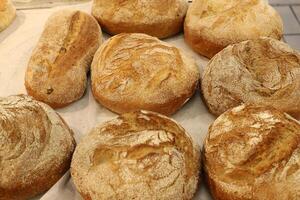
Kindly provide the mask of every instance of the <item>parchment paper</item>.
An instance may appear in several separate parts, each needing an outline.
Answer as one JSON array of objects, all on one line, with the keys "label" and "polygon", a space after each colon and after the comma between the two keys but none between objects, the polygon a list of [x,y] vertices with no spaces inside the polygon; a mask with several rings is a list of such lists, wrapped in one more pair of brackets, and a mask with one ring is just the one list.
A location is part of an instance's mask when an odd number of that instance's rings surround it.
[{"label": "parchment paper", "polygon": [[[48,17],[54,12],[63,8],[70,8],[79,9],[90,13],[91,7],[91,2],[83,4],[45,9],[26,10],[17,12],[17,18],[9,28],[0,33],[0,96],[5,96],[26,93],[24,82],[24,78],[26,67],[32,51],[38,40]],[[90,84],[82,99],[62,109],[56,110],[66,121],[75,134],[76,141],[79,142],[81,137],[96,125],[115,117],[116,115],[100,105],[94,99],[90,90]],[[202,149],[202,144],[207,132],[208,127],[215,118],[209,113],[201,98],[198,90],[191,100],[180,110],[171,117],[178,121],[191,135]],[[79,200],[81,199],[74,186],[68,172],[64,177],[46,193],[40,197],[34,198],[44,200]],[[192,51],[185,43],[181,34],[165,40],[184,50],[195,59],[201,72],[207,63],[207,59],[203,58]],[[202,181],[194,199],[200,200],[209,200],[211,199]],[[109,35],[105,35],[106,40]]]}]

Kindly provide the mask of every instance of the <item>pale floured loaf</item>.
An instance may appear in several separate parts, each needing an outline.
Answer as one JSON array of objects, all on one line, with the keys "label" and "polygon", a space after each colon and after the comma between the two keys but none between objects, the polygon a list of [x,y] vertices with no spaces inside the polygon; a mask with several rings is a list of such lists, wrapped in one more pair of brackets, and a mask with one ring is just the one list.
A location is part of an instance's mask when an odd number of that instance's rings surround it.
[{"label": "pale floured loaf", "polygon": [[59,115],[47,105],[43,103],[34,100],[28,96],[21,95],[19,96],[11,96],[4,98],[0,98],[0,200],[21,200],[28,199],[47,190],[55,184],[64,174],[70,168],[71,159],[75,146],[75,142],[72,132]]},{"label": "pale floured loaf", "polygon": [[183,22],[188,6],[187,0],[125,0],[94,0],[92,9],[92,13],[99,22],[104,30],[111,34],[128,33],[145,33],[159,38],[163,38],[171,36],[181,31],[183,26]]},{"label": "pale floured loaf", "polygon": [[282,111],[290,114],[297,118],[300,117],[300,54],[291,48],[286,44],[277,40],[269,38],[259,38],[261,39],[245,41],[234,45],[229,46],[217,54],[208,64],[203,74],[201,87],[204,98],[209,109],[214,115],[219,115],[227,110],[244,102],[261,105],[270,105]]},{"label": "pale floured loaf", "polygon": [[287,114],[270,107],[266,107],[249,105],[241,105],[230,110],[221,115],[210,127],[204,146],[203,159],[204,169],[211,192],[215,200],[296,200],[300,199],[300,187],[299,183],[300,175],[300,167],[299,163],[300,157],[300,123],[296,120]]},{"label": "pale floured loaf", "polygon": [[269,5],[266,0],[194,0],[187,13],[184,28],[186,42],[197,52],[202,55],[210,58],[227,46],[236,43],[251,39],[256,39],[260,37],[269,37],[277,39],[281,39],[283,32],[283,24],[281,18],[274,8]]},{"label": "pale floured loaf", "polygon": [[121,113],[142,109],[154,111],[169,115],[178,110],[194,93],[198,83],[199,77],[199,71],[193,59],[187,56],[177,48],[156,38],[143,34],[120,34],[111,38],[102,45],[96,53],[92,64],[91,71],[92,89],[94,97],[103,105],[114,112]]},{"label": "pale floured loaf", "polygon": [[186,131],[174,121],[164,116],[152,112],[144,111],[135,111],[135,112],[124,114],[114,119],[96,127],[86,136],[81,140],[76,149],[72,160],[71,169],[71,174],[74,182],[77,188],[84,200],[162,200],[191,200],[196,191],[198,183],[200,167],[200,149],[192,140]]},{"label": "pale floured loaf", "polygon": [[14,6],[11,1],[12,0],[0,0],[0,32],[7,28],[12,22],[15,19],[16,15],[16,10]]},{"label": "pale floured loaf", "polygon": [[52,15],[48,20],[45,26],[45,28],[39,41],[31,56],[26,73],[25,80],[25,84],[28,94],[29,94],[38,100],[42,101],[54,108],[66,106],[82,97],[86,88],[87,76],[94,54],[98,48],[102,41],[102,35],[101,30],[96,20],[91,16],[83,12],[74,10],[60,10]]}]

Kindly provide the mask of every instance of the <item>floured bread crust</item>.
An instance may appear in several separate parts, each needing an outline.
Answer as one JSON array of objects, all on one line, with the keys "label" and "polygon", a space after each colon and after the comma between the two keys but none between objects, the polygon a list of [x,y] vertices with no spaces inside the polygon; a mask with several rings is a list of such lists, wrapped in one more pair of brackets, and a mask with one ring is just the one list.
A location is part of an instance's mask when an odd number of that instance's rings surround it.
[{"label": "floured bread crust", "polygon": [[292,49],[285,43],[269,38],[261,38],[256,40],[250,40],[229,46],[215,56],[209,63],[204,72],[202,79],[202,91],[207,105],[212,113],[216,115],[220,115],[227,110],[236,106],[244,102],[261,105],[270,105],[282,111],[290,114],[297,118],[300,118],[300,53]]},{"label": "floured bread crust", "polygon": [[283,33],[283,23],[279,15],[274,8],[273,8],[264,0],[194,0],[187,13],[184,28],[186,42],[197,52],[202,55],[210,58],[227,46],[236,43],[251,39],[256,39],[260,37],[269,37],[280,40]]},{"label": "floured bread crust", "polygon": [[144,111],[136,111],[136,112],[124,114],[95,128],[86,136],[82,140],[76,149],[72,160],[71,169],[71,174],[75,184],[80,193],[85,200],[112,200],[116,199],[129,200],[133,199],[140,200],[189,200],[193,197],[197,187],[199,177],[200,163],[200,151],[198,146],[194,144],[191,138],[180,125],[168,118],[155,113]]},{"label": "floured bread crust", "polygon": [[96,20],[91,16],[83,12],[74,10],[60,10],[51,16],[46,23],[45,28],[39,41],[31,56],[26,73],[25,80],[25,84],[28,94],[34,97],[38,100],[42,101],[54,108],[63,107],[81,98],[86,88],[87,76],[94,54],[98,48],[102,41],[102,35],[101,30]]},{"label": "floured bread crust", "polygon": [[125,0],[94,0],[92,11],[93,16],[98,20],[104,30],[111,34],[128,33],[145,33],[159,38],[163,38],[171,36],[181,31],[182,30],[183,22],[188,6],[187,0]]},{"label": "floured bread crust", "polygon": [[199,77],[199,71],[193,59],[187,56],[175,47],[161,41],[156,38],[143,34],[119,34],[106,41],[100,48],[95,55],[92,65],[91,73],[92,85],[92,89],[94,96],[100,103],[114,112],[121,113],[142,109],[154,111],[169,115],[178,110],[194,93],[198,83]]},{"label": "floured bread crust", "polygon": [[12,0],[0,0],[0,32],[7,28],[12,22],[15,19],[16,15],[16,10],[14,6],[11,1]]},{"label": "floured bread crust", "polygon": [[277,200],[295,200],[300,199],[300,188],[299,184],[300,178],[300,126],[299,122],[288,115],[277,110],[271,107],[265,107],[249,105],[241,105],[230,110],[221,115],[210,127],[204,146],[204,168],[211,192],[215,199],[230,200],[268,200],[272,199]]},{"label": "floured bread crust", "polygon": [[0,200],[24,200],[46,191],[56,183],[64,174],[69,168],[73,152],[75,148],[75,141],[73,137],[73,133],[58,114],[48,106],[40,102],[34,100],[28,96],[21,95],[19,96],[12,96],[4,98],[0,98]]}]

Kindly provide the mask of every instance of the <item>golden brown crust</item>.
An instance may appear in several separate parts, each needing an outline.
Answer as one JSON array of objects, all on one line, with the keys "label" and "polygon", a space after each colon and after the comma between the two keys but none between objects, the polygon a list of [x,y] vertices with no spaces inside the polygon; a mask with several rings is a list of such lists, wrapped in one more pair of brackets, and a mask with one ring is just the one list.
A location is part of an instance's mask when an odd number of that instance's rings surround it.
[{"label": "golden brown crust", "polygon": [[208,184],[215,199],[242,200],[248,199],[255,200],[267,200],[271,199],[280,200],[295,200],[300,198],[298,181],[300,176],[300,169],[298,164],[300,159],[300,123],[288,115],[277,110],[271,107],[256,106],[248,104],[231,109],[223,114],[210,126],[204,146],[204,169],[207,176]]},{"label": "golden brown crust", "polygon": [[203,95],[206,103],[212,113],[216,115],[220,115],[227,110],[243,103],[249,103],[261,105],[270,105],[297,118],[300,117],[300,53],[292,49],[285,43],[269,38],[259,38],[261,39],[245,41],[234,45],[229,46],[216,55],[209,63],[204,72],[201,86]]},{"label": "golden brown crust", "polygon": [[111,34],[128,33],[143,33],[160,38],[165,38],[174,35],[182,30],[183,21],[188,7],[186,0],[167,0],[163,1],[157,0],[146,1],[140,0],[129,0],[125,1],[121,0],[94,0],[92,11],[93,16],[97,19],[105,31]]},{"label": "golden brown crust", "polygon": [[217,53],[228,45],[251,39],[256,39],[260,37],[269,37],[277,39],[281,39],[283,32],[283,23],[278,13],[271,6],[267,4],[265,0],[237,0],[239,1],[227,0],[222,1],[216,0],[195,0],[189,8],[187,14],[184,25],[185,39],[190,46],[198,53],[209,58],[213,57]]},{"label": "golden brown crust", "polygon": [[16,15],[16,10],[14,6],[11,1],[12,0],[0,0],[0,32],[7,28],[13,21],[15,19]]},{"label": "golden brown crust", "polygon": [[200,76],[195,62],[175,47],[161,41],[156,38],[143,34],[120,34],[113,37],[104,43],[96,53],[92,65],[91,75],[92,83],[92,89],[94,97],[103,105],[114,112],[121,113],[142,109],[154,111],[169,115],[177,111],[194,93]]},{"label": "golden brown crust", "polygon": [[[197,32],[193,30],[188,29],[190,28],[185,28],[184,35],[185,40],[188,45],[196,52],[208,58],[212,58],[213,56],[224,48],[224,45],[221,45],[215,42],[205,39],[199,35],[197,35]],[[185,26],[186,27],[186,23]]]},{"label": "golden brown crust", "polygon": [[72,155],[75,148],[75,142],[72,132],[59,115],[48,106],[40,102],[34,100],[28,96],[21,95],[19,96],[12,96],[5,98],[0,98],[0,200],[16,200],[27,199],[48,190],[52,186],[63,176],[65,172],[69,169]]},{"label": "golden brown crust", "polygon": [[61,10],[50,17],[46,25],[43,33],[30,59],[26,73],[25,80],[25,84],[28,94],[29,94],[37,99],[46,103],[54,108],[63,107],[81,98],[86,88],[87,76],[93,56],[101,43],[102,37],[100,28],[95,19],[84,12],[72,10]]},{"label": "golden brown crust", "polygon": [[199,177],[200,163],[200,151],[198,146],[194,144],[191,138],[182,127],[172,120],[156,113],[145,111],[137,111],[130,113],[124,114],[95,128],[86,136],[82,140],[76,149],[72,160],[71,169],[71,174],[74,182],[78,190],[82,195],[85,200],[97,199],[106,200],[121,199],[125,200],[134,199],[187,200],[192,199],[196,190]]}]

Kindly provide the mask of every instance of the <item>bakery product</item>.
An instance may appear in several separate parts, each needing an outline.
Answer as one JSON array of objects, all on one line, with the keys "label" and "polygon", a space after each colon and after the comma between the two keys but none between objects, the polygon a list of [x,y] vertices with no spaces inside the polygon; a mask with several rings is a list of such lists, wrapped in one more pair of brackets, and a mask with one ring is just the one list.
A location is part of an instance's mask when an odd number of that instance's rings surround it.
[{"label": "bakery product", "polygon": [[12,0],[0,0],[0,32],[7,28],[12,22],[15,19],[16,15],[16,10],[14,6],[11,1]]},{"label": "bakery product", "polygon": [[16,15],[16,10],[11,1],[12,0],[0,0],[0,32],[7,28],[12,22],[15,19]]},{"label": "bakery product", "polygon": [[103,105],[113,111],[119,113],[123,113],[142,109],[154,111],[169,115],[178,110],[193,94],[196,88],[199,78],[199,74],[198,69],[193,59],[187,56],[177,48],[148,35],[135,33],[136,34],[120,34],[113,37],[104,43],[96,53],[92,63],[91,71],[92,89],[95,98]]},{"label": "bakery product", "polygon": [[145,33],[160,38],[165,38],[173,35],[181,31],[183,26],[183,22],[188,6],[187,0],[147,0],[149,1],[141,0],[125,0],[127,1],[119,0],[93,0],[92,14],[98,21],[106,32],[111,34],[128,33]]},{"label": "bakery product", "polygon": [[203,0],[194,0],[187,13],[184,26],[184,34],[186,42],[198,53],[209,58],[213,57],[217,53],[230,44],[241,42],[245,40],[256,39],[260,37],[269,37],[277,39],[281,39],[283,32],[283,23],[278,13],[264,0]]},{"label": "bakery product", "polygon": [[166,117],[156,113],[145,111],[135,111],[135,112],[124,114],[114,119],[96,127],[86,136],[82,140],[77,147],[72,160],[71,169],[71,173],[74,183],[84,200],[113,200],[117,199],[128,200],[134,199],[139,200],[143,199],[160,200],[191,200],[196,190],[199,177],[200,157],[200,150],[183,128],[174,121]]},{"label": "bakery product", "polygon": [[298,200],[300,197],[300,187],[299,183],[300,171],[299,163],[300,157],[300,123],[287,114],[270,107],[266,107],[249,105],[241,105],[230,110],[221,115],[210,127],[204,146],[203,158],[204,169],[210,190],[215,200],[268,200],[272,199],[277,200]]},{"label": "bakery product", "polygon": [[244,102],[261,105],[271,105],[280,110],[288,113],[296,117],[300,117],[300,53],[292,49],[286,44],[277,40],[269,38],[261,38],[259,39],[246,41],[229,46],[215,56],[208,64],[204,72],[202,79],[202,92],[207,105],[212,114],[219,115],[227,110]]},{"label": "bakery product", "polygon": [[75,148],[75,143],[72,132],[60,116],[46,104],[33,100],[31,97],[22,95],[0,98],[0,200],[15,200],[28,199],[47,190],[59,180],[69,168],[71,160],[72,154]]},{"label": "bakery product", "polygon": [[28,65],[25,78],[25,84],[28,94],[41,101],[46,103],[52,107],[55,108],[63,107],[81,98],[86,88],[87,76],[92,59],[95,53],[102,41],[102,36],[100,28],[96,20],[91,16],[83,12],[74,10],[60,10],[52,15],[48,20],[39,42],[33,52]]}]

